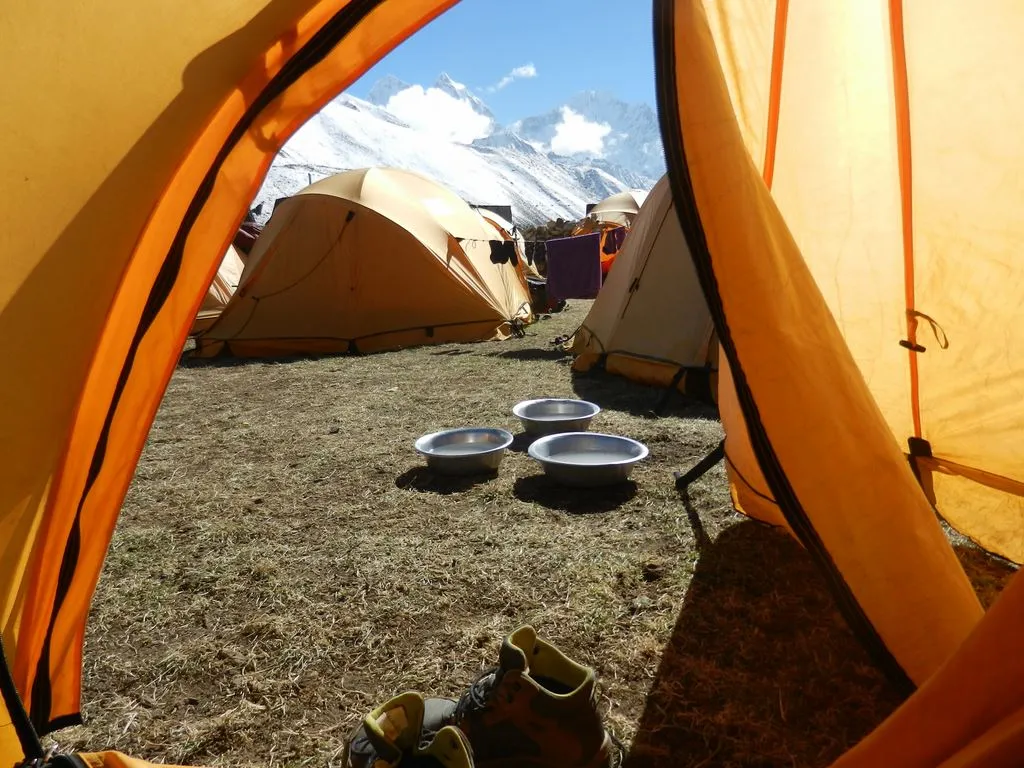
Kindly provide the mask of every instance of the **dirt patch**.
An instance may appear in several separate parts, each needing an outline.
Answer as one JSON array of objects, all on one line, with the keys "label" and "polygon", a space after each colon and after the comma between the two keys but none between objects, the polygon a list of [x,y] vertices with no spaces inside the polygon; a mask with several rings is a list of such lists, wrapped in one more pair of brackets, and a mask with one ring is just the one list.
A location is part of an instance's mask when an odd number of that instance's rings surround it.
[{"label": "dirt patch", "polygon": [[[655,419],[663,393],[608,376],[573,378],[567,358],[548,342],[578,327],[588,304],[574,301],[568,311],[531,327],[525,340],[432,347],[361,357],[182,367],[176,372],[143,454],[95,598],[86,641],[84,713],[87,725],[57,734],[62,745],[94,750],[115,748],[153,760],[220,765],[320,765],[338,762],[344,737],[370,707],[405,689],[456,697],[481,666],[493,664],[500,637],[525,622],[598,671],[609,723],[633,748],[634,765],[824,766],[886,716],[898,702],[839,617],[818,575],[802,550],[783,535],[733,513],[720,466],[694,485],[685,505],[673,488],[672,470],[687,468],[716,445],[722,435],[712,410],[673,398]],[[480,423],[520,431],[509,409],[520,399],[586,393],[606,408],[593,427],[645,441],[652,452],[628,486],[598,495],[552,487],[521,448],[508,452],[498,475],[467,481],[437,478],[424,471],[411,445],[423,432]]]}]

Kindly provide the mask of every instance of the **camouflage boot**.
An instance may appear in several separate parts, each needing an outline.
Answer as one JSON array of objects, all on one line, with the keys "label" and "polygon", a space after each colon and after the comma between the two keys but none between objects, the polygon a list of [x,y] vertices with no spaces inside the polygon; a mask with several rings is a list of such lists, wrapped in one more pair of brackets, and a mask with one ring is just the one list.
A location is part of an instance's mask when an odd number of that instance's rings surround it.
[{"label": "camouflage boot", "polygon": [[617,743],[604,727],[596,706],[596,684],[594,671],[572,661],[550,644],[538,638],[533,627],[523,626],[503,641],[497,669],[486,671],[461,698],[452,717],[445,722],[455,725],[468,736],[477,768],[603,768],[616,764],[621,756]]},{"label": "camouflage boot", "polygon": [[452,702],[445,700],[425,700],[419,693],[409,692],[395,697],[371,712],[345,745],[343,764],[346,768],[473,768],[472,752],[465,735],[453,726],[440,727],[436,732],[423,730],[424,715],[439,722],[450,716]]}]

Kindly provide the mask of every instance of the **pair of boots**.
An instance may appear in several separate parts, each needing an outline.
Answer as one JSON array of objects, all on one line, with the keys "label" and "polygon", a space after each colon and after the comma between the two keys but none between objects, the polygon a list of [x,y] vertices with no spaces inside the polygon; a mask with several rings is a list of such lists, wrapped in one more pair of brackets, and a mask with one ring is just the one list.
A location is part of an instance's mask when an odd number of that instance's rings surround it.
[{"label": "pair of boots", "polygon": [[506,638],[501,647],[498,666],[481,674],[458,701],[436,698],[425,699],[417,692],[402,693],[371,712],[347,742],[343,766],[349,768],[608,768],[619,755],[617,741],[605,729],[596,706],[596,684],[594,671],[572,661],[552,645],[539,638],[533,628],[525,625]]}]

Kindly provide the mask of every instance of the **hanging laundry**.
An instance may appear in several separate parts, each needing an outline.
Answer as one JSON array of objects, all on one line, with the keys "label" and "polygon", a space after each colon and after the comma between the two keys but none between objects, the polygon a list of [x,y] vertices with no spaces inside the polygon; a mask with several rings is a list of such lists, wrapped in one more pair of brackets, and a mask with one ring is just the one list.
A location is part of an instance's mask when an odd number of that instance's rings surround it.
[{"label": "hanging laundry", "polygon": [[600,233],[548,240],[545,245],[547,261],[548,296],[553,300],[572,299],[591,299],[596,297],[601,287],[602,281],[600,246],[601,238]]},{"label": "hanging laundry", "polygon": [[503,264],[511,262],[514,266],[518,266],[518,258],[515,249],[515,243],[511,241],[490,241],[490,248],[491,252],[490,257],[491,262],[495,264]]}]

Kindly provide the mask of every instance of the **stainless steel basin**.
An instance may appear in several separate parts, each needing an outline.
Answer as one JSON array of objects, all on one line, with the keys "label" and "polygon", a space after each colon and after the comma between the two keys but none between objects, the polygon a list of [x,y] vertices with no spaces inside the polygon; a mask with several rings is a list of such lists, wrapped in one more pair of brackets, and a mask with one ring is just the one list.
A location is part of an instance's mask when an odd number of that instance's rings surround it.
[{"label": "stainless steel basin", "polygon": [[503,429],[480,427],[469,427],[442,431],[422,436],[415,443],[415,450],[426,458],[427,466],[436,473],[448,475],[465,475],[492,472],[497,470],[506,451],[513,441],[513,434]]},{"label": "stainless steel basin", "polygon": [[624,437],[588,432],[573,432],[545,436],[534,442],[528,449],[529,455],[541,464],[549,477],[562,484],[579,487],[592,487],[615,484],[627,480],[636,464],[648,456],[649,450],[643,443]]},{"label": "stainless steel basin", "polygon": [[512,412],[519,419],[528,435],[535,437],[559,433],[587,431],[592,420],[602,410],[595,404],[584,400],[549,398],[523,401],[515,405]]}]

